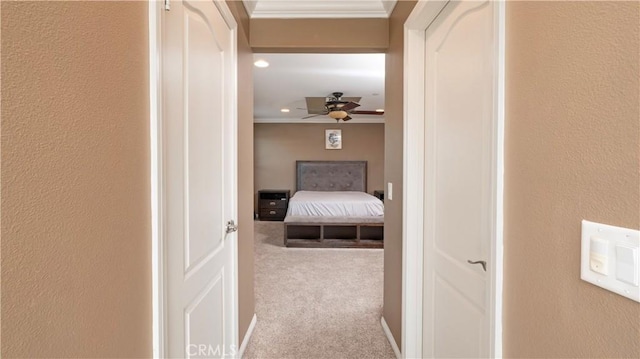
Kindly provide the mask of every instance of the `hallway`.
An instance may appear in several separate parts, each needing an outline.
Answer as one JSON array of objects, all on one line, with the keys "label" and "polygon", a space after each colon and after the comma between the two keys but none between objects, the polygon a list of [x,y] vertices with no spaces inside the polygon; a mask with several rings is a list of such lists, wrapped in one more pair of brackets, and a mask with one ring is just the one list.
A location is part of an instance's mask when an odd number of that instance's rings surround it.
[{"label": "hallway", "polygon": [[385,336],[380,323],[382,308],[383,270],[383,251],[374,249],[303,249],[283,247],[283,222],[255,222],[255,266],[256,306],[257,324],[245,352],[244,358],[396,358]]}]

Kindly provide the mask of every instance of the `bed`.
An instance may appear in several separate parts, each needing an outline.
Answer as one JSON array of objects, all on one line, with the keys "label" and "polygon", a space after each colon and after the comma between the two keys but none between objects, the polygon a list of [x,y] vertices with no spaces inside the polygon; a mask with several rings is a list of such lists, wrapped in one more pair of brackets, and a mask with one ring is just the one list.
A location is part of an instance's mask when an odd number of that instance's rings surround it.
[{"label": "bed", "polygon": [[379,199],[367,193],[367,161],[296,161],[296,191],[290,200],[287,215],[284,220],[284,243],[287,247],[328,248],[383,248],[384,226],[384,206]]}]

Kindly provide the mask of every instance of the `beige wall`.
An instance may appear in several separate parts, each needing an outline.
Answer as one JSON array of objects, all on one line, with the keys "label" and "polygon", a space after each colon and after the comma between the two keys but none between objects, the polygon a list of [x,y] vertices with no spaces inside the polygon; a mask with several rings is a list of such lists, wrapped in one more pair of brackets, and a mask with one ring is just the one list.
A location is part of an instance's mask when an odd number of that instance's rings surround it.
[{"label": "beige wall", "polygon": [[332,53],[341,52],[353,53],[374,52],[384,52],[388,46],[388,19],[251,19],[251,45],[255,52],[294,52],[298,53],[311,52],[328,52]]},{"label": "beige wall", "polygon": [[5,358],[20,357],[150,357],[152,350],[149,169],[148,15],[146,2],[3,2],[1,6],[2,45],[2,120],[2,215],[2,343],[1,356]]},{"label": "beige wall", "polygon": [[[293,195],[295,191],[295,160],[368,160],[368,192],[372,194],[374,190],[382,189],[384,168],[384,124],[357,124],[351,123],[329,124],[271,124],[257,123],[254,130],[255,140],[255,193],[262,189],[290,189]],[[342,129],[343,148],[339,150],[325,150],[325,129]]]},{"label": "beige wall", "polygon": [[636,229],[640,228],[640,182],[638,165],[640,146],[640,72],[640,10],[638,2],[507,2],[507,79],[505,227],[504,338],[504,357],[631,357],[640,358],[640,304],[580,280],[580,220],[585,219]]},{"label": "beige wall", "polygon": [[384,296],[383,315],[399,347],[401,343],[402,303],[402,261],[403,183],[403,61],[404,42],[403,26],[406,19],[415,5],[416,1],[402,1],[397,3],[391,16],[389,22],[390,45],[386,55],[385,112],[386,125],[385,130],[385,166],[384,183],[393,182],[393,200],[385,200]]},{"label": "beige wall", "polygon": [[253,210],[253,75],[253,54],[248,42],[248,38],[250,22],[242,1],[226,1],[238,23],[238,98],[240,99],[238,107],[238,273],[239,317],[239,343],[241,343],[247,331],[255,312],[254,283],[254,233]]}]

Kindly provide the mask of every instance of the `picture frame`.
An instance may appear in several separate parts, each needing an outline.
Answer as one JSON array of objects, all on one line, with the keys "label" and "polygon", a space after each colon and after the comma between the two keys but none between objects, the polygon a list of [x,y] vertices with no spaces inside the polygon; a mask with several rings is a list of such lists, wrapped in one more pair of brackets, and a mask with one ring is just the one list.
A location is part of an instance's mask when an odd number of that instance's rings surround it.
[{"label": "picture frame", "polygon": [[337,150],[342,149],[342,137],[340,129],[325,129],[325,149],[330,150]]}]

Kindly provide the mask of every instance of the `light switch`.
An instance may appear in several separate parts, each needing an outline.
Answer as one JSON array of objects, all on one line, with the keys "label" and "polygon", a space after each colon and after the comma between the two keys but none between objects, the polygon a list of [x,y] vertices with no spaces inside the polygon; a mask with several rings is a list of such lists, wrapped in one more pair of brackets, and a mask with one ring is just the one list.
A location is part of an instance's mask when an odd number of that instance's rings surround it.
[{"label": "light switch", "polygon": [[633,248],[622,245],[616,245],[616,279],[635,286],[639,286],[639,279],[638,252],[638,248]]},{"label": "light switch", "polygon": [[600,238],[596,237],[591,237],[590,246],[590,269],[595,272],[604,275],[608,275],[608,250],[609,242]]},{"label": "light switch", "polygon": [[392,200],[393,198],[393,187],[391,182],[388,182],[388,186],[387,190],[386,197],[388,200]]}]

